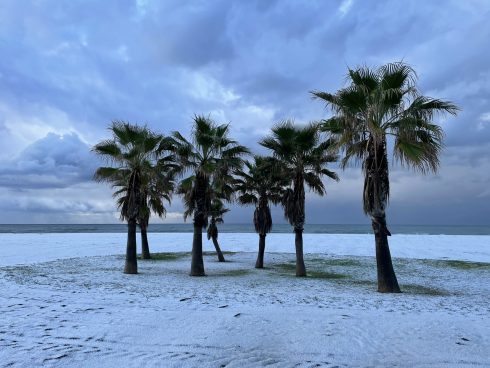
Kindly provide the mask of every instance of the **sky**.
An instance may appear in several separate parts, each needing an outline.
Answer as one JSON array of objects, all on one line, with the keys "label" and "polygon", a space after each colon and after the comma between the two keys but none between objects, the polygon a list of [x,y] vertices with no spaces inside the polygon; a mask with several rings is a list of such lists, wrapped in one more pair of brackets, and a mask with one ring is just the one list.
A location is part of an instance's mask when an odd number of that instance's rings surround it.
[{"label": "sky", "polygon": [[[452,101],[462,109],[458,116],[436,119],[447,134],[439,173],[424,176],[399,166],[390,159],[391,197],[387,214],[389,223],[398,224],[490,225],[490,2],[486,0],[447,1],[329,0],[183,1],[131,0],[40,0],[34,1],[0,0],[0,223],[110,223],[119,222],[110,187],[92,181],[93,170],[102,163],[89,151],[94,144],[110,137],[108,126],[114,119],[143,124],[165,135],[176,129],[188,135],[194,114],[208,115],[218,123],[231,123],[231,136],[257,153],[267,153],[257,144],[277,122],[290,118],[300,125],[325,118],[331,114],[321,102],[312,100],[309,90],[333,92],[345,86],[347,69],[362,65],[375,66],[401,60],[413,66],[418,75],[418,86],[422,94]],[[360,167],[349,167],[344,172],[332,165],[331,170],[338,170],[340,182],[325,181],[328,196],[322,198],[307,192],[306,223],[361,224],[369,221],[362,212],[362,175]],[[232,205],[224,221],[231,223],[251,222],[253,209]],[[182,203],[175,196],[164,222],[182,222]],[[281,210],[275,207],[273,214],[274,222],[284,222]]]}]

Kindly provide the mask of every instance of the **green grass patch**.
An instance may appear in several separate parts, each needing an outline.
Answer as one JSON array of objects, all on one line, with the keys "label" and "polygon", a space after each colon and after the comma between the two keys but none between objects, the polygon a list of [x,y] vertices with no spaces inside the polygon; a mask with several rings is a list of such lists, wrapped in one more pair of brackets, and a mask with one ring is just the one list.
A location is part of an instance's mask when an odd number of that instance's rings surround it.
[{"label": "green grass patch", "polygon": [[[400,286],[402,293],[411,294],[433,296],[446,296],[451,295],[446,290],[414,284],[405,284]],[[369,288],[377,291],[377,281],[371,280],[360,280],[349,280],[349,283],[357,286]]]},{"label": "green grass patch", "polygon": [[320,279],[342,279],[349,278],[350,276],[343,274],[331,272],[319,271],[308,271],[307,269],[307,276],[311,278]]},{"label": "green grass patch", "polygon": [[[163,252],[161,253],[151,253],[151,259],[149,260],[158,261],[173,261],[187,257],[191,257],[191,252]],[[216,256],[216,252],[208,251],[210,252],[203,252],[203,256]],[[225,255],[231,255],[236,254],[236,252],[226,251],[222,253]],[[142,260],[140,255],[139,257],[138,255],[138,260]]]},{"label": "green grass patch", "polygon": [[[349,276],[347,275],[333,272],[329,272],[315,269],[309,269],[307,266],[307,277],[317,279],[340,279],[349,278]],[[291,262],[279,264],[274,265],[274,268],[284,274],[288,274],[295,277],[296,267],[295,261],[291,261]]]},{"label": "green grass patch", "polygon": [[[174,261],[191,255],[191,253],[189,252],[165,252],[163,253],[153,253],[152,252],[150,261]],[[139,259],[141,259],[140,256]]]},{"label": "green grass patch", "polygon": [[434,296],[448,296],[449,294],[447,291],[440,289],[413,284],[410,284],[406,285],[401,285],[401,288],[402,292],[413,294],[425,295]]},{"label": "green grass patch", "polygon": [[237,270],[233,270],[223,271],[219,273],[219,276],[243,276],[247,275],[252,271],[245,269],[235,269]]},{"label": "green grass patch", "polygon": [[273,267],[278,270],[281,271],[288,272],[286,273],[293,272],[297,269],[296,268],[295,261],[291,261],[291,262],[279,264],[275,264]]},{"label": "green grass patch", "polygon": [[372,280],[352,280],[349,282],[355,285],[372,288],[377,288],[377,282]]},{"label": "green grass patch", "polygon": [[336,267],[334,266],[345,267],[351,267],[362,266],[362,263],[360,261],[352,259],[330,259],[316,258],[312,258],[314,259],[309,259],[308,258],[307,263],[314,263],[318,265]]},{"label": "green grass patch", "polygon": [[[206,251],[202,253],[204,254],[202,255],[207,256],[217,256],[217,253],[214,251]],[[236,252],[228,251],[222,251],[222,254],[225,255],[232,255],[236,254]]]},{"label": "green grass patch", "polygon": [[444,261],[449,267],[461,269],[481,269],[490,270],[490,263],[478,262],[461,261],[455,260],[447,260],[449,261]]},{"label": "green grass patch", "polygon": [[480,262],[476,262],[456,260],[423,260],[423,263],[441,268],[445,268],[449,267],[462,270],[490,270],[490,263]]}]

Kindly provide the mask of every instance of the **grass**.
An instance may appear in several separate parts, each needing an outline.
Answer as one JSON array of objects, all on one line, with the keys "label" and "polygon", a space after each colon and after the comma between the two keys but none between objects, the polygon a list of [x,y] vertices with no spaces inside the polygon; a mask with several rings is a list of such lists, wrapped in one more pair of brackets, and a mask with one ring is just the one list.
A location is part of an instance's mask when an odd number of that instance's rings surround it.
[{"label": "grass", "polygon": [[252,271],[245,269],[238,269],[234,270],[221,271],[218,276],[243,276],[247,275]]},{"label": "grass", "polygon": [[[205,256],[215,256],[218,254],[214,251],[204,251],[203,254]],[[238,252],[228,251],[222,251],[222,254],[225,255],[233,255],[237,253]]]},{"label": "grass", "polygon": [[306,263],[313,263],[324,266],[328,266],[333,267],[337,266],[342,267],[351,267],[362,266],[362,263],[360,261],[352,259],[329,259],[317,258],[313,258],[311,259],[307,259]]},{"label": "grass", "polygon": [[[313,270],[307,268],[307,278],[324,279],[342,279],[347,278],[350,276],[343,274],[318,270],[313,269]],[[296,267],[295,262],[296,261],[292,261],[288,263],[277,264],[272,268],[279,270],[281,274],[286,274],[290,276],[295,276]]]},{"label": "grass", "polygon": [[[160,253],[151,253],[151,261],[173,261],[187,257],[191,257],[191,252],[162,252]],[[203,256],[216,256],[216,252],[215,252],[209,251],[211,252],[203,252]],[[225,255],[233,255],[237,253],[235,252],[227,251],[223,251],[225,252],[221,252]],[[137,260],[142,260],[140,255]],[[120,256],[123,257],[124,259],[124,256]]]},{"label": "grass", "polygon": [[[165,252],[161,253],[152,253],[151,256],[152,258],[149,260],[154,261],[174,261],[191,255],[191,253],[189,252]],[[141,259],[140,256],[139,259]]]},{"label": "grass", "polygon": [[312,278],[319,279],[343,279],[351,277],[348,275],[338,273],[321,271],[308,271],[307,269],[307,275]]},{"label": "grass", "polygon": [[[402,293],[411,294],[431,296],[446,296],[451,295],[446,290],[414,284],[401,284],[400,286]],[[377,289],[377,281],[369,280],[352,280],[348,282],[356,286],[365,287],[375,290]]]},{"label": "grass", "polygon": [[274,269],[278,269],[279,271],[288,272],[294,272],[296,269],[295,263],[293,262],[287,262],[289,263],[284,263],[272,265]]},{"label": "grass", "polygon": [[444,268],[449,267],[462,270],[490,270],[490,263],[480,262],[476,262],[456,260],[423,260],[424,263],[438,267],[442,267]]},{"label": "grass", "polygon": [[447,261],[442,261],[444,262],[450,267],[461,269],[483,269],[490,270],[490,263],[478,262],[461,261],[455,260],[449,260]]},{"label": "grass", "polygon": [[413,284],[409,284],[405,285],[400,285],[402,292],[413,294],[425,295],[434,296],[448,296],[449,294],[448,292],[442,289],[435,288],[431,287],[429,287]]},{"label": "grass", "polygon": [[377,287],[377,283],[376,281],[368,280],[353,280],[349,282],[355,285],[372,288],[376,288]]}]

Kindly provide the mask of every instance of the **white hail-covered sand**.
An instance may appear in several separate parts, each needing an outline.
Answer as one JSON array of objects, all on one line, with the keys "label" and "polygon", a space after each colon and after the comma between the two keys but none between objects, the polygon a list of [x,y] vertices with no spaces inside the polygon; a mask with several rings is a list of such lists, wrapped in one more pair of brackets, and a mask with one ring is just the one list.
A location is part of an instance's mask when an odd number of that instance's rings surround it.
[{"label": "white hail-covered sand", "polygon": [[[224,254],[228,262],[219,264],[213,255],[205,256],[206,278],[189,277],[190,257],[185,253],[165,260],[139,261],[139,275],[123,275],[123,255],[93,256],[83,248],[89,238],[96,255],[109,234],[63,234],[74,256],[85,255],[89,257],[65,258],[71,253],[66,249],[58,260],[31,259],[26,249],[33,249],[33,242],[53,242],[58,238],[52,234],[41,236],[26,236],[32,243],[17,248],[20,253],[25,252],[26,262],[9,262],[0,268],[0,367],[306,367],[435,367],[490,366],[490,268],[488,264],[463,265],[443,260],[415,259],[424,241],[408,242],[404,251],[412,258],[401,258],[394,252],[397,275],[404,293],[396,295],[376,293],[375,258],[361,255],[346,256],[321,253],[307,254],[306,264],[311,276],[307,278],[294,278],[294,254],[266,253],[266,270],[254,270],[255,253]],[[480,261],[487,261],[490,248],[473,250]],[[2,252],[8,246],[4,240],[22,243],[16,235],[2,235]],[[460,247],[467,251],[476,248],[462,237]],[[158,237],[152,236],[153,249],[163,250]],[[280,246],[272,240],[269,248],[276,249]],[[234,248],[226,245],[226,235],[222,240],[224,249]],[[250,242],[255,240],[254,234],[248,234]],[[309,247],[316,249],[321,246],[316,243]],[[325,241],[320,235],[316,240]],[[432,248],[427,244],[429,255]]]}]

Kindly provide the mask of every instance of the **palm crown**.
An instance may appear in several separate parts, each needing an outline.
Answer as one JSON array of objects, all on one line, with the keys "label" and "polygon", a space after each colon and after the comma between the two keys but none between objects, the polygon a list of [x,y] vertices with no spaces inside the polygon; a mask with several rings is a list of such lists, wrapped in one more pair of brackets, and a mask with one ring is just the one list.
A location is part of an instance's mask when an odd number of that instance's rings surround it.
[{"label": "palm crown", "polygon": [[268,203],[279,204],[283,198],[284,188],[289,181],[279,174],[277,167],[278,167],[276,160],[271,157],[254,156],[254,163],[248,162],[244,163],[248,171],[238,170],[236,173],[235,188],[239,194],[237,198],[239,203],[243,205],[255,205],[254,217],[253,221],[256,232],[260,234],[264,234],[269,233],[272,227],[272,220]]},{"label": "palm crown", "polygon": [[114,195],[117,199],[117,203],[121,213],[121,218],[125,220],[134,219],[140,220],[149,216],[148,210],[152,210],[160,216],[166,212],[162,202],[162,198],[169,200],[173,185],[172,179],[163,175],[164,171],[154,169],[158,164],[158,148],[163,136],[152,133],[148,128],[117,121],[112,124],[110,129],[113,134],[113,139],[102,141],[93,148],[94,152],[107,160],[112,166],[99,167],[94,176],[95,180],[109,182],[115,189]]},{"label": "palm crown", "polygon": [[375,171],[380,172],[377,199],[366,194],[375,190],[370,187],[369,179],[365,184],[364,210],[367,214],[376,211],[377,204],[369,202],[378,202],[379,210],[383,210],[389,195],[387,152],[387,136],[394,137],[393,154],[395,160],[424,173],[431,171],[435,172],[439,165],[439,156],[443,143],[443,133],[440,127],[432,122],[436,114],[446,113],[457,114],[458,108],[449,102],[420,95],[415,85],[417,77],[415,71],[406,63],[396,62],[374,69],[363,67],[353,70],[349,69],[349,85],[333,94],[322,92],[313,92],[314,97],[323,100],[332,110],[335,116],[323,121],[323,130],[329,133],[336,142],[337,147],[345,151],[341,163],[344,168],[351,161],[362,162],[364,171]]},{"label": "palm crown", "polygon": [[186,210],[184,215],[187,217],[193,214],[201,219],[201,226],[206,226],[206,221],[211,209],[211,200],[215,197],[229,199],[232,193],[230,185],[232,178],[231,173],[235,170],[240,168],[243,163],[242,156],[250,151],[228,137],[229,129],[228,124],[217,125],[208,118],[201,116],[195,116],[191,142],[187,140],[178,132],[174,132],[172,136],[175,153],[182,172],[190,172],[189,176],[181,181],[177,192],[183,195]]},{"label": "palm crown", "polygon": [[336,156],[331,153],[332,142],[328,140],[321,143],[317,124],[312,124],[302,127],[295,126],[292,121],[286,121],[275,126],[272,130],[272,135],[262,140],[259,144],[271,150],[275,159],[281,164],[281,175],[297,190],[287,189],[283,199],[285,215],[291,225],[302,229],[304,222],[304,183],[314,192],[321,195],[325,195],[325,187],[321,179],[323,175],[338,181],[337,175],[325,167],[328,163],[336,161]]},{"label": "palm crown", "polygon": [[455,115],[458,109],[455,105],[449,102],[420,95],[415,85],[417,77],[415,72],[409,65],[399,62],[385,65],[375,70],[365,67],[354,70],[349,70],[350,85],[333,94],[322,92],[313,92],[313,96],[326,102],[332,109],[336,116],[324,121],[324,129],[336,137],[338,141],[338,145],[345,148],[344,166],[351,159],[361,159],[365,157],[369,139],[376,141],[382,141],[386,135],[394,136],[395,141],[393,153],[395,158],[401,162],[423,172],[437,170],[439,163],[438,155],[442,146],[443,133],[440,127],[432,122],[437,113],[449,113]]}]

